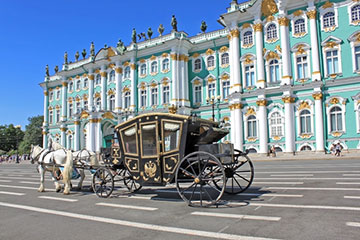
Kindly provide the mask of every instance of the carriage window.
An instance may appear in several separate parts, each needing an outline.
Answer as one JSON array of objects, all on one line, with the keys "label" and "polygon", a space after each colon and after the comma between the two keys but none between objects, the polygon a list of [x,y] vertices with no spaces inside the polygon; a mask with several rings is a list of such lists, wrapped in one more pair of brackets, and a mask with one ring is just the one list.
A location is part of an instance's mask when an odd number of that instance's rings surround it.
[{"label": "carriage window", "polygon": [[136,131],[136,127],[134,126],[132,127],[131,127],[122,131],[121,132],[121,136],[124,148],[125,153],[136,154],[137,154],[137,144]]},{"label": "carriage window", "polygon": [[164,152],[172,151],[173,150],[178,149],[180,140],[180,123],[168,122],[163,122],[164,146],[163,145]]},{"label": "carriage window", "polygon": [[157,147],[156,143],[157,139],[156,128],[156,124],[149,124],[147,125],[142,125],[141,128],[141,134],[142,152],[142,156],[152,156],[157,155]]}]

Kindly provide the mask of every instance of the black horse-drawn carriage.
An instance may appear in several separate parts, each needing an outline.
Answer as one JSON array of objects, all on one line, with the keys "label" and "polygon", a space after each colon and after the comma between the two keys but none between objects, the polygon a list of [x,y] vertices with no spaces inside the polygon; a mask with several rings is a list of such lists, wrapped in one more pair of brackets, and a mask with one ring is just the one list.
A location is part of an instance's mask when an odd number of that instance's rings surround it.
[{"label": "black horse-drawn carriage", "polygon": [[242,152],[233,148],[233,144],[218,142],[230,132],[226,129],[219,127],[219,123],[195,117],[175,114],[158,113],[140,115],[116,126],[115,130],[117,139],[110,149],[104,150],[105,166],[98,169],[93,177],[93,187],[96,194],[101,197],[109,197],[114,189],[114,181],[119,180],[124,182],[128,189],[132,192],[139,190],[142,186],[164,186],[170,183],[174,183],[181,198],[191,206],[205,206],[218,203],[224,193],[235,194],[245,191],[252,183],[254,171],[253,166],[246,152]]}]

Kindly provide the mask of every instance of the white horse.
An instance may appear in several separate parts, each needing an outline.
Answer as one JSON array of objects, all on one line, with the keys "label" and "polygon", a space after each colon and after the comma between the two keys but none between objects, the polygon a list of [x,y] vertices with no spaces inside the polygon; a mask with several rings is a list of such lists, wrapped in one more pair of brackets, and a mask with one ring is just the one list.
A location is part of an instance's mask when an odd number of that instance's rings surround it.
[{"label": "white horse", "polygon": [[32,144],[30,154],[31,162],[33,163],[36,161],[38,164],[38,168],[40,175],[40,186],[38,190],[40,192],[45,192],[44,183],[44,176],[46,171],[50,172],[55,185],[56,192],[59,192],[61,190],[61,186],[58,181],[54,173],[59,170],[59,165],[64,167],[62,171],[63,181],[65,185],[63,194],[70,194],[70,182],[71,176],[73,169],[72,170],[73,162],[73,157],[70,151],[62,150],[64,149],[53,151],[49,151],[48,149],[44,149],[39,146],[33,146]]}]

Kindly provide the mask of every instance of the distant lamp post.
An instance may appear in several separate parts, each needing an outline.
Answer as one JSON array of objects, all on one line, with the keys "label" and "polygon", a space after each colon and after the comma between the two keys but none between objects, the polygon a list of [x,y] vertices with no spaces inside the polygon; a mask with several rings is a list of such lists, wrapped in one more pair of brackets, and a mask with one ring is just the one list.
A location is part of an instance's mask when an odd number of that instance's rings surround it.
[{"label": "distant lamp post", "polygon": [[216,100],[215,97],[215,96],[210,97],[212,98],[207,98],[206,100],[207,104],[211,104],[212,110],[212,120],[215,121],[215,104],[218,107],[220,103],[221,96],[217,96]]}]

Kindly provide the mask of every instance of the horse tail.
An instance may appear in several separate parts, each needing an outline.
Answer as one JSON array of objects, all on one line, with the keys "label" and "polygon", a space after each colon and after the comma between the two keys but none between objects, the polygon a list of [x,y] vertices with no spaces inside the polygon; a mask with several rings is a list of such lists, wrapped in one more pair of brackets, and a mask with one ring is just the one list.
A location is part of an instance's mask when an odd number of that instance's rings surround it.
[{"label": "horse tail", "polygon": [[65,184],[66,185],[70,185],[71,176],[73,171],[73,157],[71,151],[66,151],[67,155],[66,160],[66,162],[64,166],[63,175],[63,180]]}]

